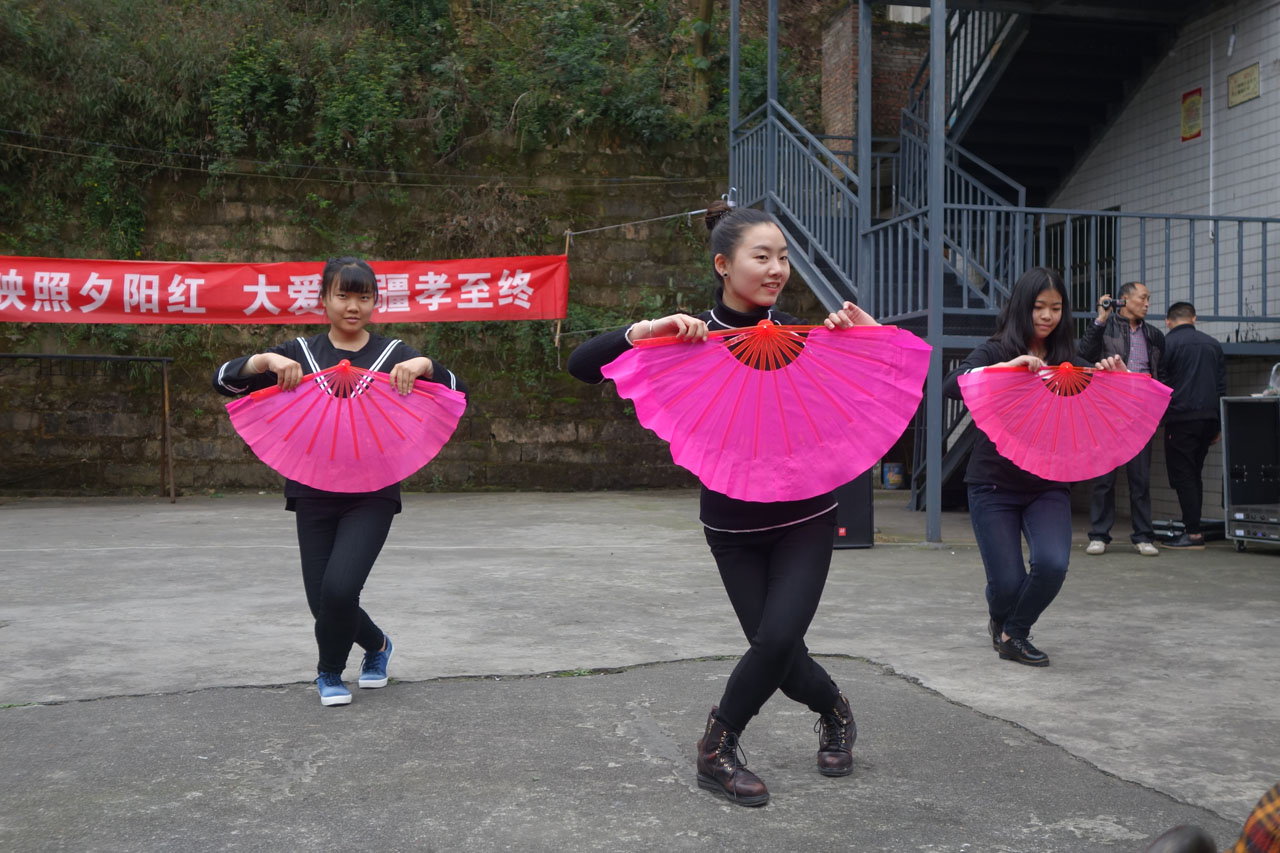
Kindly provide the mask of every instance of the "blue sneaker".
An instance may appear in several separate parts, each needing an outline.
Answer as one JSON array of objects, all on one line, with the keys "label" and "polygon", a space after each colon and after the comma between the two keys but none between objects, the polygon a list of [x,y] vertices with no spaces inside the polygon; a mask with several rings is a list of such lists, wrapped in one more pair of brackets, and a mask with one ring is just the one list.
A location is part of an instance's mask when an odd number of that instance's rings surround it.
[{"label": "blue sneaker", "polygon": [[322,705],[326,706],[350,704],[353,696],[343,683],[340,673],[320,673],[316,680],[317,687]]},{"label": "blue sneaker", "polygon": [[384,636],[386,649],[382,651],[366,651],[363,657],[361,672],[358,683],[360,688],[378,688],[385,687],[388,683],[387,666],[394,650],[394,646],[389,637]]}]

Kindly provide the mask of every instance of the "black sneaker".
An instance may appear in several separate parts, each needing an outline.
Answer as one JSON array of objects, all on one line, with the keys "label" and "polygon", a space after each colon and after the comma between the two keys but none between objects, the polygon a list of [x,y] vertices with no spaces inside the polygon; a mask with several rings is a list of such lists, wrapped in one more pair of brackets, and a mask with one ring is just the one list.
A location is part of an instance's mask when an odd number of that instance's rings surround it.
[{"label": "black sneaker", "polygon": [[1041,667],[1050,666],[1049,656],[1038,649],[1030,642],[1030,638],[1020,638],[1012,637],[1008,640],[999,642],[998,648],[999,658],[1009,660],[1031,666]]},{"label": "black sneaker", "polygon": [[1205,550],[1205,545],[1203,537],[1197,539],[1193,539],[1185,532],[1176,539],[1163,543],[1164,547],[1181,549],[1186,550]]},{"label": "black sneaker", "polygon": [[989,618],[988,630],[991,635],[993,650],[1000,651],[1000,637],[1003,632],[1002,627],[996,624],[993,618]]}]

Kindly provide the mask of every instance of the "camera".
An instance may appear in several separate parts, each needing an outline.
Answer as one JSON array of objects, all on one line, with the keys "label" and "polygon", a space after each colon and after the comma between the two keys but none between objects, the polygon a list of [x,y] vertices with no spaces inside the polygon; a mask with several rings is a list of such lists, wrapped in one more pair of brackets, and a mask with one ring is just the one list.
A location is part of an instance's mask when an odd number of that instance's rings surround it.
[{"label": "camera", "polygon": [[1104,297],[1099,301],[1099,305],[1101,308],[1109,310],[1113,308],[1117,309],[1125,306],[1127,301],[1123,298],[1119,298],[1113,299],[1109,297]]}]

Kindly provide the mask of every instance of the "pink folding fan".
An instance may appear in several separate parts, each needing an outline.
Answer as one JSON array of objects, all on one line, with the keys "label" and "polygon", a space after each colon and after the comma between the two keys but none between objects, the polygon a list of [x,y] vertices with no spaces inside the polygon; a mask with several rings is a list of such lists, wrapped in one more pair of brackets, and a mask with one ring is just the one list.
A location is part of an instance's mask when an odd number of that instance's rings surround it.
[{"label": "pink folding fan", "polygon": [[1146,374],[1078,367],[1066,363],[1033,372],[1024,367],[987,367],[961,375],[958,380],[964,400],[976,424],[995,444],[997,451],[1024,470],[1048,480],[1067,482],[1093,479],[1132,459],[1152,437],[1167,407],[1172,390]]},{"label": "pink folding fan", "polygon": [[669,443],[674,462],[697,475],[708,488],[738,499],[761,502],[797,500],[817,495],[849,482],[876,462],[900,436],[919,405],[931,348],[910,332],[891,326],[860,326],[832,331],[820,326],[781,326],[766,320],[754,327],[711,332],[705,341],[692,343],[670,338],[645,339],[603,368],[603,374],[614,381],[620,395],[633,401],[639,421]]},{"label": "pink folding fan", "polygon": [[226,404],[232,424],[261,461],[288,478],[322,490],[351,493],[375,491],[405,479],[433,459],[454,432],[466,406],[466,395],[435,383],[416,381],[410,394],[402,397],[391,384],[389,374],[357,368],[344,359],[336,366],[304,377],[298,388],[282,393],[277,385],[257,391]]}]

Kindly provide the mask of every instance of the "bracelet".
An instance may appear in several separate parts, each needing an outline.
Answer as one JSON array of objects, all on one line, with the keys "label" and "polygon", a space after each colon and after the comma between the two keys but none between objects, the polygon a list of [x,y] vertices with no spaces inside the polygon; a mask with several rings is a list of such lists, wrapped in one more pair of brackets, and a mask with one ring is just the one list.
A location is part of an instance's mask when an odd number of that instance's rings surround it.
[{"label": "bracelet", "polygon": [[650,319],[646,321],[649,327],[648,330],[648,337],[654,337],[654,321]]}]

